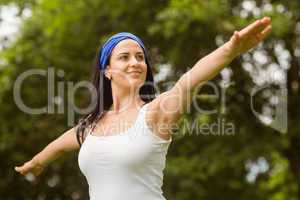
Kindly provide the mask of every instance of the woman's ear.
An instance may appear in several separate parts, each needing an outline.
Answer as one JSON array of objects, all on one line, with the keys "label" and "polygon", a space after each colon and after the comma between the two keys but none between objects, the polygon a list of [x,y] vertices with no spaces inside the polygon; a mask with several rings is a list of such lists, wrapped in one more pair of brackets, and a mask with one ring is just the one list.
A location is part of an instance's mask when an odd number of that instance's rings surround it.
[{"label": "woman's ear", "polygon": [[111,77],[110,68],[108,64],[107,68],[106,68],[104,73],[107,79],[108,78],[110,81],[111,79]]}]

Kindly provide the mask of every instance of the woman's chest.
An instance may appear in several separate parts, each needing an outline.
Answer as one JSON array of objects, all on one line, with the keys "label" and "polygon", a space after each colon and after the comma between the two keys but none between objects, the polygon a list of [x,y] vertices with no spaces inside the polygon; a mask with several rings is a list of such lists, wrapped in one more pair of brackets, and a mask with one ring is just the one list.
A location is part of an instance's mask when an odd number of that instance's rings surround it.
[{"label": "woman's chest", "polygon": [[95,126],[92,131],[92,135],[97,136],[108,136],[121,134],[127,131],[132,127],[134,126],[138,116],[137,115],[139,114],[135,113],[129,112],[128,113],[127,115],[113,116],[104,116]]},{"label": "woman's chest", "polygon": [[79,156],[79,162],[81,169],[83,168],[93,170],[109,170],[113,168],[134,168],[139,167],[142,165],[147,165],[151,163],[159,161],[162,155],[158,152],[154,144],[149,140],[147,140],[140,136],[131,133],[131,134],[103,137],[89,136],[81,148]]}]

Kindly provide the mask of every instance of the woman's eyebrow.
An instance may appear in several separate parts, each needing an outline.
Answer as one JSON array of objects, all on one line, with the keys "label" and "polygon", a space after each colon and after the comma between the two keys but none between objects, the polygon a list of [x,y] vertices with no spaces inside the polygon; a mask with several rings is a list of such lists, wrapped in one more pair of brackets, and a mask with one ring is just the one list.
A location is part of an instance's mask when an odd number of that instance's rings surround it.
[{"label": "woman's eyebrow", "polygon": [[128,52],[121,52],[117,54],[119,55],[126,54],[127,55],[130,53]]},{"label": "woman's eyebrow", "polygon": [[[117,54],[119,55],[123,54],[127,55],[130,53],[128,52],[121,52]],[[135,54],[145,54],[141,51],[140,51]]]}]

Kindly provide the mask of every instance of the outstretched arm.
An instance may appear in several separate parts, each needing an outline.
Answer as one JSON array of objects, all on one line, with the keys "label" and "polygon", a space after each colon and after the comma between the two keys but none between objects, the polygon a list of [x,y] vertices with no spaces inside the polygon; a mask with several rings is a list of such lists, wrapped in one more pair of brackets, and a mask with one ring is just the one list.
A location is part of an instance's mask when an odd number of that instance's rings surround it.
[{"label": "outstretched arm", "polygon": [[38,176],[49,163],[59,157],[66,152],[78,149],[79,145],[76,139],[76,128],[74,127],[63,134],[44,148],[41,152],[36,155],[29,161],[20,166],[15,167],[15,170],[23,175],[25,175],[28,173],[32,173],[36,176]]},{"label": "outstretched arm", "polygon": [[[257,20],[240,31],[235,31],[229,41],[208,55],[199,60],[194,66],[181,77],[172,89],[160,95],[153,101],[149,105],[148,122],[159,135],[170,135],[169,130],[165,131],[159,128],[160,124],[166,125],[167,124],[172,124],[178,120],[191,100],[193,91],[196,87],[196,86],[209,80],[215,76],[236,57],[241,54],[246,52],[257,45],[266,38],[271,31],[271,20],[268,16],[258,20]],[[168,138],[168,136],[161,136],[164,138]]]},{"label": "outstretched arm", "polygon": [[212,79],[216,75],[228,64],[237,56],[246,52],[257,45],[264,40],[271,30],[271,20],[267,17],[263,17],[265,18],[256,21],[240,31],[235,31],[233,35],[229,41],[219,48],[196,63],[191,70],[188,71],[178,82],[175,86],[185,90],[191,90],[199,84],[206,81]]}]

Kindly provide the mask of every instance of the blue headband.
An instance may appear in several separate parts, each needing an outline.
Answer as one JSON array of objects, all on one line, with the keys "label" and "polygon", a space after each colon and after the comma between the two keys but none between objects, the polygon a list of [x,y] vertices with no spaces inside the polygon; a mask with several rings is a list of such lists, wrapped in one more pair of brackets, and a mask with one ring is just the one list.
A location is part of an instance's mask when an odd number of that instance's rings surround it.
[{"label": "blue headband", "polygon": [[119,33],[118,33],[109,38],[103,45],[101,49],[101,53],[99,56],[99,67],[101,70],[106,69],[107,66],[109,62],[109,58],[115,46],[121,41],[127,39],[131,39],[137,42],[143,50],[143,52],[144,52],[147,65],[148,65],[148,58],[146,49],[142,41],[136,36],[130,33],[126,32],[121,32]]}]

